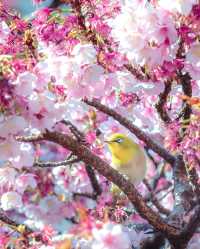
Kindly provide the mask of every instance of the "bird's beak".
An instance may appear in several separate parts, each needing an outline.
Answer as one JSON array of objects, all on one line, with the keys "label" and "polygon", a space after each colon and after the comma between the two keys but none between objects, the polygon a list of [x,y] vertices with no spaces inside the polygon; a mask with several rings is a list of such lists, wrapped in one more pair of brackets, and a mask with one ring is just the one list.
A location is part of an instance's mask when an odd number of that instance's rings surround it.
[{"label": "bird's beak", "polygon": [[108,140],[104,140],[104,142],[108,144],[112,142]]}]

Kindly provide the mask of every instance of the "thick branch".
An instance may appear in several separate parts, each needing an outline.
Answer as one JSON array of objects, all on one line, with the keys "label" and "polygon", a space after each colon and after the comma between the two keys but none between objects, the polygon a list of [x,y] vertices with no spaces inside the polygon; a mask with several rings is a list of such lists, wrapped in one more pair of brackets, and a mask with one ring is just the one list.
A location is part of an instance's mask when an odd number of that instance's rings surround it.
[{"label": "thick branch", "polygon": [[200,225],[200,205],[198,205],[194,210],[194,212],[187,225],[186,225],[181,233],[181,236],[183,240],[189,241],[192,237],[196,231],[197,229]]},{"label": "thick branch", "polygon": [[[180,69],[177,73],[178,80],[180,80],[180,83],[182,87],[182,90],[185,95],[189,97],[192,97],[192,90],[191,79],[192,79],[189,74],[190,73],[184,73],[184,75]],[[181,112],[181,116],[180,114],[179,116],[183,117],[183,120],[187,120],[189,119],[192,112],[191,106],[185,101],[184,100],[184,104],[185,104]],[[183,40],[181,39],[180,38],[178,50],[176,56],[176,58],[181,59],[185,59],[185,55],[186,49],[185,49],[186,47]]]},{"label": "thick branch", "polygon": [[[188,97],[192,97],[192,91],[191,78],[189,74],[190,73],[187,73],[183,74],[180,70],[177,74],[179,80],[182,87],[183,94]],[[192,112],[191,104],[187,103],[187,100],[183,100],[183,107],[179,115],[178,114],[179,118],[182,117],[183,121],[185,120],[189,122],[190,116]],[[185,132],[185,127],[184,130]]]},{"label": "thick branch", "polygon": [[157,110],[158,114],[159,112],[160,117],[163,121],[167,123],[171,122],[171,120],[166,110],[166,105],[168,97],[169,93],[170,95],[171,89],[171,83],[170,81],[166,81],[165,84],[165,88],[163,92],[159,94],[159,99],[156,105],[155,106]]},{"label": "thick branch", "polygon": [[172,165],[175,161],[175,157],[172,155],[164,148],[160,145],[156,143],[153,139],[127,119],[115,111],[107,107],[99,102],[95,100],[90,101],[86,97],[83,101],[87,104],[94,107],[100,111],[112,117],[128,129],[136,136],[141,140],[152,150],[158,154],[168,162]]},{"label": "thick branch", "polygon": [[188,180],[185,165],[183,159],[181,155],[176,156],[176,160],[173,169],[174,186],[175,204],[175,209],[177,209],[177,211],[179,214],[182,208],[183,213],[190,209],[190,206],[194,204],[193,203],[194,194]]},{"label": "thick branch", "polygon": [[163,233],[168,237],[175,237],[179,234],[178,230],[164,222],[162,218],[158,214],[148,207],[143,199],[133,185],[114,169],[111,167],[104,161],[94,154],[85,146],[81,144],[77,141],[71,138],[70,136],[56,132],[47,132],[43,135],[43,139],[59,144],[65,148],[69,149],[74,154],[84,162],[88,165],[90,165],[98,171],[98,172],[118,186],[124,192],[135,207],[139,213],[144,219],[148,220],[150,224]]},{"label": "thick branch", "polygon": [[[173,170],[174,186],[174,190],[175,204],[171,214],[170,214],[169,218],[170,224],[174,224],[177,228],[182,229],[184,222],[183,218],[189,209],[190,210],[193,205],[194,201],[194,196],[190,185],[189,184],[183,159],[181,155],[177,155],[176,160],[174,164]],[[177,249],[185,249],[189,241],[189,239],[183,238],[181,235],[179,238],[174,239],[174,238],[170,239],[170,243],[175,247],[172,248]]]}]

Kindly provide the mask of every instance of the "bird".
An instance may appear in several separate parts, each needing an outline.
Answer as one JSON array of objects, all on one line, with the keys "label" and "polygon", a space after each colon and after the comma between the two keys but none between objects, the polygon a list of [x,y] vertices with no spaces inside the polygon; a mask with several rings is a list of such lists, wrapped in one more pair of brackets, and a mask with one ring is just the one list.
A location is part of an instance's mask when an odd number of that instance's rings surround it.
[{"label": "bird", "polygon": [[[112,167],[122,174],[131,181],[132,184],[136,185],[140,183],[144,178],[146,174],[147,168],[147,162],[145,153],[142,147],[136,143],[130,138],[126,135],[121,133],[114,133],[107,139],[105,141],[108,145],[108,147],[111,153],[112,159]],[[111,192],[115,192],[117,188],[113,186]]]}]

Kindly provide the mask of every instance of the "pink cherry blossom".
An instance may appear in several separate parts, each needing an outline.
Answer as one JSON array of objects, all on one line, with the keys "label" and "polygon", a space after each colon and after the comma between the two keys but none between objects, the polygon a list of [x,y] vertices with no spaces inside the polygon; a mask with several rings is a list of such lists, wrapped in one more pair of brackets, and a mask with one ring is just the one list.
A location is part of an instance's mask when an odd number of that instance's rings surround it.
[{"label": "pink cherry blossom", "polygon": [[23,174],[19,176],[16,179],[16,188],[18,191],[18,192],[22,193],[29,187],[33,189],[35,189],[37,185],[37,183],[34,177],[34,175],[30,174]]},{"label": "pink cherry blossom", "polygon": [[188,15],[192,9],[193,5],[197,4],[199,2],[195,0],[177,0],[173,1],[167,0],[168,1],[163,0],[159,0],[159,5],[163,8],[172,12],[176,12],[180,13],[184,15]]},{"label": "pink cherry blossom", "polygon": [[18,174],[16,170],[14,168],[7,166],[2,167],[4,168],[0,168],[0,185],[1,187],[8,186],[8,187],[13,185],[15,182],[16,178]]},{"label": "pink cherry blossom", "polygon": [[72,54],[74,57],[74,61],[75,59],[76,63],[82,66],[86,64],[90,64],[95,63],[96,59],[96,55],[97,53],[94,47],[90,44],[82,44],[78,43],[73,49]]},{"label": "pink cherry blossom", "polygon": [[123,230],[121,225],[108,223],[106,225],[105,223],[101,229],[93,229],[93,233],[94,239],[92,246],[92,248],[105,249],[112,249],[116,248],[121,249],[128,249],[130,246],[130,240],[128,236]]},{"label": "pink cherry blossom", "polygon": [[177,39],[177,33],[175,27],[169,14],[161,9],[155,9],[148,4],[146,8],[142,7],[144,3],[138,3],[137,9],[135,6],[138,2],[134,0],[132,4],[126,3],[122,5],[122,9],[120,14],[115,19],[110,21],[113,29],[112,32],[114,39],[119,42],[119,49],[126,54],[128,59],[129,59],[134,63],[138,63],[143,66],[146,62],[151,67],[155,67],[155,66],[163,63],[164,59],[171,60],[175,54],[177,49],[176,48],[175,43]]}]

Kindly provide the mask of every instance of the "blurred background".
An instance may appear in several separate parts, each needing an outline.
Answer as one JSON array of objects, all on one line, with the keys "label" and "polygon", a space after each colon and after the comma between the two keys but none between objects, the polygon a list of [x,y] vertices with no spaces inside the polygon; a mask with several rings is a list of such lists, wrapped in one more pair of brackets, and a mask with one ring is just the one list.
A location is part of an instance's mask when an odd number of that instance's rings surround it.
[{"label": "blurred background", "polygon": [[23,17],[24,15],[24,17],[29,15],[36,10],[40,8],[42,8],[50,5],[53,1],[54,0],[46,0],[44,1],[40,4],[34,4],[32,0],[4,0],[9,6],[15,9],[20,12]]}]

